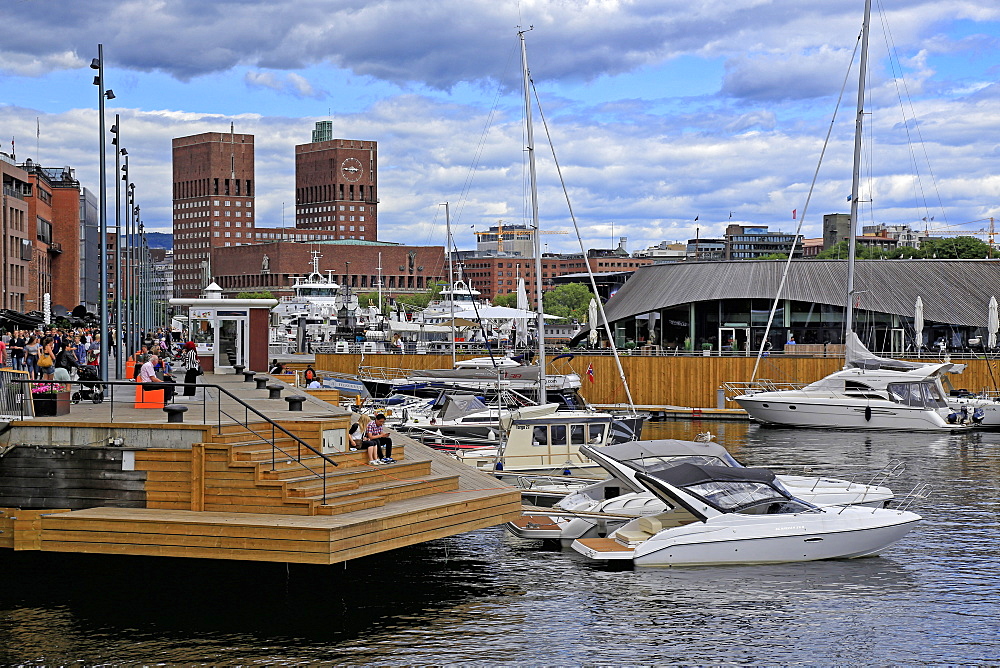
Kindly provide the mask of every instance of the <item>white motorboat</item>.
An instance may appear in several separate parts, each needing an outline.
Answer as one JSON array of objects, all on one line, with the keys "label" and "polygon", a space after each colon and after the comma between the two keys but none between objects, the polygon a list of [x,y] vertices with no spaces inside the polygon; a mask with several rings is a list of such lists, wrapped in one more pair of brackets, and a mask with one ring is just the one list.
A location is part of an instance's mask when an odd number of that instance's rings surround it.
[{"label": "white motorboat", "polygon": [[[554,504],[551,513],[529,513],[505,525],[510,532],[522,538],[560,540],[565,546],[577,538],[606,536],[625,523],[637,517],[654,515],[664,512],[667,506],[662,499],[646,489],[635,479],[639,472],[650,474],[685,463],[736,468],[744,467],[722,446],[710,441],[689,441],[673,439],[633,442],[599,448],[582,446],[582,453],[603,467],[612,477],[585,486],[566,495]],[[861,505],[884,508],[894,497],[892,490],[880,484],[902,470],[902,464],[892,462],[883,469],[869,476],[867,483],[824,476],[777,475],[778,482],[796,498],[815,505]],[[528,480],[529,486],[523,494],[529,496],[536,491]],[[542,479],[540,489],[547,489],[546,481]]]},{"label": "white motorboat", "polygon": [[942,375],[960,371],[962,366],[949,363],[919,364],[874,357],[858,340],[854,332],[849,332],[847,349],[847,367],[810,384],[802,386],[779,386],[763,381],[748,384],[727,383],[727,389],[738,396],[732,397],[754,419],[762,423],[800,427],[836,428],[911,431],[917,430],[950,431],[965,429],[980,419],[971,411],[964,416],[950,405],[942,383]]},{"label": "white motorboat", "polygon": [[919,515],[905,510],[849,506],[819,507],[796,498],[776,480],[774,473],[765,469],[722,467],[686,463],[659,471],[636,474],[636,479],[665,503],[668,511],[631,520],[605,538],[584,538],[573,541],[572,548],[592,560],[629,560],[638,566],[677,566],[778,563],[873,556],[903,538],[920,519]]}]

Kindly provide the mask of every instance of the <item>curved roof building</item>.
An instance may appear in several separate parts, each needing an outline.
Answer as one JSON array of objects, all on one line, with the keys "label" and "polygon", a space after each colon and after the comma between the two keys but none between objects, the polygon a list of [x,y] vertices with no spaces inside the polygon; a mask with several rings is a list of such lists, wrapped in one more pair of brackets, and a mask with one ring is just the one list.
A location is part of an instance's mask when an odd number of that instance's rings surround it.
[{"label": "curved roof building", "polygon": [[[617,343],[651,344],[671,348],[685,348],[742,349],[760,344],[785,267],[786,261],[745,261],[737,262],[688,262],[641,267],[606,305],[608,319],[615,327]],[[1000,260],[858,260],[855,277],[856,331],[872,349],[900,352],[937,343],[943,338],[949,347],[963,347],[970,336],[985,334],[990,297],[1000,297]],[[794,339],[797,344],[837,344],[842,342],[848,265],[845,260],[793,260],[768,339],[777,350]],[[913,320],[917,296],[924,302],[924,328],[920,343],[914,337]]]}]

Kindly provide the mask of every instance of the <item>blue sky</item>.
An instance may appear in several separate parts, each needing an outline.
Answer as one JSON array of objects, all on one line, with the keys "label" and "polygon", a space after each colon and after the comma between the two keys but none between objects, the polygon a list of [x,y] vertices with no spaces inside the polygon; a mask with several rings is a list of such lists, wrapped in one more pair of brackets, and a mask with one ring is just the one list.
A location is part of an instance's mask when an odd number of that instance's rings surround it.
[{"label": "blue sky", "polygon": [[[228,127],[256,134],[259,222],[280,226],[282,205],[291,213],[294,144],[307,142],[314,122],[333,116],[336,135],[380,142],[380,238],[391,241],[444,244],[440,202],[451,201],[461,248],[473,246],[472,229],[502,221],[524,223],[525,206],[521,99],[516,25],[534,25],[527,35],[529,62],[587,247],[608,247],[627,235],[630,251],[661,242],[721,234],[729,221],[792,230],[791,210],[801,211],[861,23],[862,1],[708,0],[544,0],[515,2],[394,0],[328,0],[217,2],[170,0],[145,4],[108,0],[69,5],[48,0],[5,3],[5,38],[0,44],[0,151],[16,136],[17,158],[75,167],[85,186],[97,187],[96,91],[88,64],[103,42],[107,84],[117,93],[107,112],[118,113],[148,228],[170,231],[170,138]],[[960,0],[883,0],[873,9],[866,191],[872,202],[862,223],[916,224],[929,213],[950,226],[1000,214],[999,139],[1000,7]],[[852,75],[802,231],[818,237],[822,214],[846,211],[857,75]],[[536,117],[542,224],[548,229],[569,229],[570,223],[541,128]],[[551,250],[576,250],[575,236],[548,236]],[[908,149],[902,126],[919,124],[921,145]],[[901,115],[897,90],[908,95]],[[36,118],[42,132],[36,152]]]}]

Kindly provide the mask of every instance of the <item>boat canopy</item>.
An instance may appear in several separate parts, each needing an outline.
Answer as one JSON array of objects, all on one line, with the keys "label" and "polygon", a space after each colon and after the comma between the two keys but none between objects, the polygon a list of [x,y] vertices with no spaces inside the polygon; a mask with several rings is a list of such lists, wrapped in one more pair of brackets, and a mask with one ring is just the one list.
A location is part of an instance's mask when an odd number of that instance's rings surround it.
[{"label": "boat canopy", "polygon": [[[933,366],[938,366],[938,363],[921,363],[876,356],[862,343],[856,333],[850,331],[846,337],[845,362],[848,367],[872,370],[908,371]],[[964,370],[966,365],[952,364],[947,368],[942,370],[954,373],[960,373]]]},{"label": "boat canopy", "polygon": [[726,466],[741,466],[728,452],[723,446],[713,442],[699,442],[676,439],[660,439],[649,441],[635,441],[596,448],[584,446],[580,449],[586,456],[597,461],[611,460],[639,471],[649,471],[672,467],[684,462]]},{"label": "boat canopy", "polygon": [[472,395],[444,395],[444,404],[440,414],[441,419],[449,421],[458,419],[466,415],[489,410],[487,406],[479,397]]},{"label": "boat canopy", "polygon": [[651,476],[677,487],[688,487],[711,481],[728,482],[742,482],[761,483],[769,485],[774,483],[775,475],[771,470],[760,468],[730,467],[684,463],[680,465],[663,470],[650,473]]}]

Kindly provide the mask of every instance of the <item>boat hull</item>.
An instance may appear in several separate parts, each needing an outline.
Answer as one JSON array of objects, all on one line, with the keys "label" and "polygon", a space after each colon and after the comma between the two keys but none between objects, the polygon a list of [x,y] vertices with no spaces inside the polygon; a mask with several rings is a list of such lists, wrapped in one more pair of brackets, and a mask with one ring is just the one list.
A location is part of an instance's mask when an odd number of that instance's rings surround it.
[{"label": "boat hull", "polygon": [[912,519],[897,523],[873,525],[862,528],[848,528],[840,531],[804,532],[798,535],[763,535],[752,537],[737,537],[734,532],[720,530],[707,535],[679,537],[670,541],[648,541],[637,548],[633,561],[638,566],[676,566],[785,563],[833,559],[849,559],[875,555],[904,537],[920,518],[914,515]]},{"label": "boat hull", "polygon": [[937,411],[891,403],[886,401],[873,401],[866,403],[854,403],[803,396],[799,397],[782,396],[778,393],[758,393],[734,398],[736,402],[754,419],[762,423],[782,426],[868,430],[923,431],[951,431],[968,429],[967,425],[951,424]]}]

